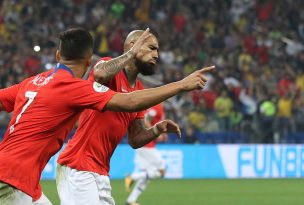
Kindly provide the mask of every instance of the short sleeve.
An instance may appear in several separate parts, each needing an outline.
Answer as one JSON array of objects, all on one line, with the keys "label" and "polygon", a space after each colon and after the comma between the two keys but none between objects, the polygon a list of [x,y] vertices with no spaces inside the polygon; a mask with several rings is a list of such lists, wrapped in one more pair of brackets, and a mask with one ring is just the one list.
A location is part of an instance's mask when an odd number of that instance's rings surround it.
[{"label": "short sleeve", "polygon": [[[95,63],[90,72],[89,81],[93,82],[95,81],[94,74],[95,70],[95,66],[101,62],[107,61],[113,59],[110,57],[103,57],[101,58]],[[110,89],[114,89],[110,86],[113,85],[115,84],[115,81],[111,80],[115,78],[115,75],[114,78],[110,79],[109,82],[108,82],[104,84],[110,88]]]},{"label": "short sleeve", "polygon": [[146,110],[142,111],[141,111],[137,113],[136,119],[144,119],[145,117]]},{"label": "short sleeve", "polygon": [[69,101],[71,106],[77,108],[93,109],[95,110],[102,111],[105,106],[107,103],[116,93],[105,86],[100,84],[101,83],[86,81],[81,80],[73,82],[69,86],[69,92],[68,97],[69,95]]},{"label": "short sleeve", "polygon": [[14,108],[16,96],[17,96],[19,90],[20,84],[17,84],[10,87],[3,89],[0,90],[0,100],[4,111],[5,110],[7,112],[12,112]]}]

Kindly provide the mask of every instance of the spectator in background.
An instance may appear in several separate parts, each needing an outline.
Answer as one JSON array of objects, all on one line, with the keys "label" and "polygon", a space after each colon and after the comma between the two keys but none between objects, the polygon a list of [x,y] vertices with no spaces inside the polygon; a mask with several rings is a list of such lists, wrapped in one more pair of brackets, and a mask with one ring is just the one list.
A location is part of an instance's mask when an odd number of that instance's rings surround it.
[{"label": "spectator in background", "polygon": [[[244,117],[241,124],[249,125],[258,128],[260,124],[255,118],[259,113],[257,108],[248,115],[243,111],[254,107],[253,103],[248,106],[249,101],[239,98],[238,91],[252,87],[248,95],[256,104],[262,100],[257,94],[259,87],[267,88],[268,92],[276,98],[282,95],[290,84],[296,83],[298,86],[294,101],[297,105],[297,110],[301,110],[304,105],[300,103],[304,90],[301,84],[304,62],[304,54],[303,50],[304,40],[304,5],[301,1],[263,0],[250,1],[246,0],[230,0],[204,1],[196,0],[186,1],[152,0],[136,1],[124,0],[106,1],[90,0],[86,1],[80,0],[46,0],[41,3],[32,0],[26,1],[4,0],[0,5],[0,86],[4,87],[8,84],[14,84],[27,77],[31,73],[39,72],[55,63],[47,53],[52,54],[56,48],[55,36],[58,32],[68,27],[79,26],[88,28],[95,37],[95,52],[104,55],[116,56],[121,53],[123,40],[129,31],[148,25],[163,35],[159,39],[162,50],[160,50],[161,61],[159,65],[163,68],[158,74],[163,83],[172,82],[192,72],[199,65],[210,65],[215,63],[219,71],[225,71],[219,76],[214,76],[214,86],[210,86],[207,92],[199,92],[198,98],[205,98],[206,119],[218,122],[213,107],[215,99],[224,87],[223,81],[228,78],[233,78],[239,81],[239,87],[229,87],[228,95],[237,107],[241,107]],[[165,104],[167,114],[174,116],[174,120],[180,122],[181,127],[186,127],[188,121],[182,118],[195,109],[197,100],[183,96],[174,98],[170,102]],[[31,56],[35,44],[40,45],[41,51],[34,54],[34,69],[25,70],[29,62],[25,63]],[[295,117],[296,124],[300,125],[301,117]]]},{"label": "spectator in background", "polygon": [[111,14],[114,19],[118,19],[122,18],[123,14],[125,10],[125,5],[121,2],[118,0],[116,0],[115,3],[114,2],[111,6]]},{"label": "spectator in background", "polygon": [[304,72],[303,74],[304,69],[302,70],[298,70],[296,76],[295,85],[296,83],[296,88],[300,93],[304,93]]},{"label": "spectator in background", "polygon": [[230,121],[230,116],[233,106],[233,102],[229,96],[228,98],[227,92],[226,90],[222,90],[219,97],[216,98],[215,103],[215,109],[217,118],[219,123],[220,129],[220,130],[225,131],[229,130],[231,126]]},{"label": "spectator in background", "polygon": [[36,55],[31,55],[33,56],[29,56],[25,61],[24,68],[26,73],[30,76],[32,76],[40,71],[40,66],[41,68],[39,57],[38,59]]},{"label": "spectator in background", "polygon": [[259,107],[259,116],[260,132],[261,130],[260,136],[262,140],[261,142],[264,143],[273,143],[274,141],[274,127],[273,125],[275,117],[276,111],[276,106],[275,102],[270,98],[272,97],[268,95],[270,94],[265,94],[264,99],[260,104]]},{"label": "spectator in background", "polygon": [[304,50],[304,47],[295,35],[294,35],[293,39],[295,40],[288,39],[290,38],[283,37],[282,40],[285,44],[286,42],[286,52],[289,56],[293,57],[297,55],[300,52]]},{"label": "spectator in background", "polygon": [[230,120],[229,118],[230,122],[231,130],[236,131],[240,131],[241,122],[243,118],[243,114],[234,106],[230,114]]},{"label": "spectator in background", "polygon": [[102,56],[106,56],[109,52],[109,44],[107,36],[108,34],[107,28],[104,24],[100,24],[97,28],[97,30],[95,36],[95,44],[94,49],[96,53]]},{"label": "spectator in background", "polygon": [[123,52],[124,40],[122,36],[123,36],[123,32],[122,28],[118,26],[113,32],[112,30],[113,34],[110,40],[110,49],[111,49],[114,56],[118,56],[119,54]]},{"label": "spectator in background", "polygon": [[201,110],[200,109],[198,105],[196,108],[196,109],[190,112],[187,118],[187,120],[190,126],[194,128],[195,130],[199,131],[203,131],[203,124],[205,123],[206,119],[206,118],[203,111]]},{"label": "spectator in background", "polygon": [[138,22],[146,24],[149,23],[150,18],[149,13],[150,15],[150,2],[151,4],[150,0],[142,0],[144,1],[140,1],[139,7],[136,9],[135,14],[136,19]]},{"label": "spectator in background", "polygon": [[175,25],[175,31],[179,33],[183,32],[186,24],[187,22],[186,23],[186,18],[184,12],[177,12],[173,17],[174,27]]},{"label": "spectator in background", "polygon": [[279,133],[279,138],[281,142],[287,141],[286,140],[287,136],[292,130],[292,113],[295,94],[293,93],[287,92],[283,95],[285,96],[280,97],[277,104],[277,124],[276,129]]},{"label": "spectator in background", "polygon": [[187,126],[185,132],[185,137],[183,139],[183,143],[188,144],[196,144],[200,143],[200,142],[197,136],[196,137],[195,128],[194,130],[191,126]]},{"label": "spectator in background", "polygon": [[294,98],[296,99],[294,103],[294,115],[296,130],[299,132],[303,132],[304,130],[304,117],[303,119],[304,113],[304,96],[302,93],[298,98]]}]

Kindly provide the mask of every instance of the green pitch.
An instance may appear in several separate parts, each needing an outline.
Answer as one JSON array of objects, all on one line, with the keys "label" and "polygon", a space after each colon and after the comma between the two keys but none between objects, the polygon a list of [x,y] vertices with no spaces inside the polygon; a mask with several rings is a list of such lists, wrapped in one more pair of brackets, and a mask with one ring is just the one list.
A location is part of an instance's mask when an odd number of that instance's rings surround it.
[{"label": "green pitch", "polygon": [[[150,183],[146,191],[142,195],[138,201],[143,205],[304,205],[304,179],[245,179],[223,180],[207,179],[203,180],[199,179],[197,180],[155,180]],[[128,194],[124,189],[124,185],[122,180],[112,180],[111,182],[113,190],[113,195],[117,205],[124,205]],[[42,183],[43,191],[53,203],[53,205],[59,205],[59,202],[54,181],[43,181]]]}]

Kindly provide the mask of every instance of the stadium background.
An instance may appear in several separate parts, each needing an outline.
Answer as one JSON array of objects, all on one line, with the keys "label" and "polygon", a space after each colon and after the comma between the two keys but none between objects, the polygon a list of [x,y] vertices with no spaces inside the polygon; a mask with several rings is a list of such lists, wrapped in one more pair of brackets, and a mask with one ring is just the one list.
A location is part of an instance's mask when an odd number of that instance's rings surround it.
[{"label": "stadium background", "polygon": [[[124,0],[111,1],[85,0],[5,0],[1,3],[0,19],[0,89],[14,84],[29,76],[50,68],[55,64],[54,54],[57,43],[56,34],[70,27],[81,26],[91,31],[95,39],[94,52],[101,56],[117,56],[122,53],[124,39],[130,30],[149,27],[159,32],[160,56],[157,75],[143,80],[150,86],[163,84],[179,80],[196,69],[205,66],[215,64],[218,69],[210,75],[207,89],[177,96],[164,103],[167,117],[179,123],[183,131],[182,140],[170,134],[167,141],[159,146],[167,163],[168,172],[165,178],[188,178],[181,180],[168,180],[152,182],[150,187],[140,202],[147,204],[304,204],[303,179],[298,179],[304,176],[304,148],[302,144],[304,140],[304,45],[304,3],[300,0],[145,0],[140,1]],[[121,178],[128,172],[132,171],[132,160],[133,152],[123,139],[112,161],[112,178]],[[122,204],[127,194],[122,191],[122,180],[112,180],[114,195],[118,204]],[[57,200],[54,181],[44,181],[46,194]],[[51,159],[43,175],[43,179],[53,179],[55,159]],[[2,137],[10,117],[5,113],[0,113],[0,134]],[[206,180],[202,178],[232,178],[298,178],[280,180],[210,179]]]}]

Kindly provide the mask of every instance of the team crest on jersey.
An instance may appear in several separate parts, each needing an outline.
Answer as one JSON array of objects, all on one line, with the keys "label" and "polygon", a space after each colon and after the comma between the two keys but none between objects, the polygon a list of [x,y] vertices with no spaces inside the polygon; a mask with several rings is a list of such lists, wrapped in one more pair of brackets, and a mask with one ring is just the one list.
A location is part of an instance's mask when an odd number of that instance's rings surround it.
[{"label": "team crest on jersey", "polygon": [[94,90],[97,92],[105,92],[109,90],[109,88],[97,82],[94,82],[93,85]]}]

